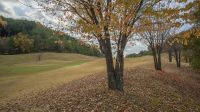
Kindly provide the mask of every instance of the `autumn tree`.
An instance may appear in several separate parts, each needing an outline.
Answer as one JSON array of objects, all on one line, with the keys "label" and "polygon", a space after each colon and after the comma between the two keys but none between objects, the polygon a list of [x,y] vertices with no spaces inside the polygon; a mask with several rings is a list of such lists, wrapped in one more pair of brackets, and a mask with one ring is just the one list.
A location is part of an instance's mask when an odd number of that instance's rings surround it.
[{"label": "autumn tree", "polygon": [[5,22],[0,16],[0,27],[5,27],[7,24],[6,20]]},{"label": "autumn tree", "polygon": [[3,37],[5,36],[5,27],[7,26],[7,22],[0,17],[0,36]]},{"label": "autumn tree", "polygon": [[6,37],[5,26],[6,28],[7,22],[0,17],[0,53],[4,53],[4,52],[8,51],[8,41],[9,41]]},{"label": "autumn tree", "polygon": [[162,70],[161,61],[161,55],[164,45],[164,43],[170,35],[170,29],[160,30],[160,26],[159,28],[160,24],[158,27],[157,25],[155,29],[155,26],[152,31],[152,29],[148,29],[148,30],[144,32],[146,33],[141,33],[140,35],[147,43],[150,47],[152,52],[154,63],[155,69],[158,70]]},{"label": "autumn tree", "polygon": [[195,30],[194,33],[192,33],[191,37],[193,38],[191,42],[192,47],[191,47],[193,51],[193,57],[192,55],[193,60],[192,58],[192,63],[191,63],[194,68],[196,68],[200,69],[200,50],[199,46],[200,42],[200,1],[198,0],[196,0],[197,3],[195,9],[194,17],[195,27],[194,25]]},{"label": "autumn tree", "polygon": [[181,56],[182,48],[182,44],[178,41],[177,41],[173,43],[172,48],[173,49],[176,62],[177,67],[181,67]]},{"label": "autumn tree", "polygon": [[[51,0],[45,1],[35,0],[41,8],[45,9],[49,15],[49,13],[54,15],[54,17],[57,17],[62,26],[72,33],[76,33],[81,34],[84,39],[93,39],[98,41],[100,50],[105,56],[107,69],[108,85],[109,88],[115,90],[123,90],[123,83],[124,61],[124,50],[126,45],[129,40],[135,33],[137,24],[141,18],[145,17],[144,12],[148,10],[153,10],[150,8],[158,3],[166,0],[150,0],[152,1],[146,0]],[[113,60],[112,47],[114,44],[116,51],[116,58],[117,59]]]},{"label": "autumn tree", "polygon": [[[162,70],[161,61],[161,53],[162,53],[165,42],[174,34],[175,34],[176,29],[181,26],[181,23],[176,19],[181,18],[177,15],[180,13],[181,9],[182,8],[176,7],[170,7],[174,2],[161,1],[150,10],[147,10],[145,16],[147,17],[140,20],[140,26],[142,26],[143,27],[139,27],[138,32],[139,36],[147,46],[149,46],[151,50],[153,55],[154,65],[156,70]],[[169,57],[169,61],[171,61],[171,54]]]},{"label": "autumn tree", "polygon": [[[193,28],[189,30],[180,32],[176,32],[178,33],[170,37],[170,39],[168,39],[167,44],[166,42],[168,48],[169,54],[169,58],[170,62],[172,60],[172,56],[171,55],[172,51],[174,51],[175,60],[176,60],[177,67],[180,67],[181,65],[181,57],[185,56],[184,57],[186,61],[187,62],[191,60],[191,56],[189,55],[192,53],[191,49],[188,49],[190,45],[188,44],[191,43],[191,35],[199,35],[199,32],[197,26],[199,25],[194,25],[195,22],[198,21],[197,17],[199,14],[197,10],[198,8],[199,10],[200,2],[199,0],[193,0],[195,1],[191,1],[184,5],[186,6],[182,8],[182,12],[180,13],[178,13],[182,21],[184,21],[184,24],[189,24],[194,27]],[[190,54],[186,54],[189,53],[191,53]]]},{"label": "autumn tree", "polygon": [[21,52],[25,53],[26,52],[30,52],[30,51],[33,46],[33,44],[34,40],[29,38],[28,35],[21,33],[18,34],[14,36],[13,35],[13,40],[14,46],[20,50]]}]

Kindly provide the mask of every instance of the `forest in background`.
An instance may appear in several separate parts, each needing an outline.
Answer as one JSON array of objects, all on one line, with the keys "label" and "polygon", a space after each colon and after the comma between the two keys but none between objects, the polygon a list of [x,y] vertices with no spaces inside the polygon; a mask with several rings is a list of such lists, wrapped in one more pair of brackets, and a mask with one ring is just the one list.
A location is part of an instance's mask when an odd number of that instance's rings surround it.
[{"label": "forest in background", "polygon": [[24,53],[43,52],[58,52],[77,53],[92,56],[100,56],[100,52],[99,51],[96,47],[82,42],[70,36],[65,34],[62,32],[55,31],[46,27],[39,23],[33,22],[35,21],[21,20],[11,19],[11,18],[0,17],[1,18],[3,19],[1,20],[7,22],[5,23],[7,24],[2,27],[0,27],[0,54],[20,54]]}]

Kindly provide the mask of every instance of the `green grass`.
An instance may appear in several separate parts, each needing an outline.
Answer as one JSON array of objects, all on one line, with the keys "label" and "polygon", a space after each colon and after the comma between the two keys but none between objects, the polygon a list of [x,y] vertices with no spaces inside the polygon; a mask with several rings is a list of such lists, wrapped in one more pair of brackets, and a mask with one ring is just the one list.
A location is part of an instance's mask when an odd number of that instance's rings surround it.
[{"label": "green grass", "polygon": [[[11,55],[0,55],[0,66],[5,65],[11,66],[17,64],[22,64],[29,63],[27,64],[36,63],[40,62],[38,60],[39,53],[34,53],[32,54],[27,54]],[[86,56],[78,54],[68,53],[51,53],[47,52],[49,53],[42,53],[41,60],[42,62],[50,60],[53,61],[51,60],[62,61],[66,61],[83,60],[92,60],[97,58],[94,57]]]},{"label": "green grass", "polygon": [[79,65],[92,60],[96,58],[93,57],[85,56],[77,54],[63,53],[42,53],[41,60],[39,61],[38,59],[39,53],[35,53],[33,54],[29,54],[11,55],[0,55],[0,77],[5,77],[18,75],[27,75],[34,74],[51,70],[58,69],[63,67]]},{"label": "green grass", "polygon": [[23,65],[19,66],[21,65],[5,66],[0,66],[0,77],[1,77],[5,76],[4,77],[16,75],[28,75],[42,72],[56,69],[69,66],[73,66],[82,64],[88,61],[82,60],[74,60],[74,61],[62,63],[50,64],[38,65],[34,65],[30,66],[32,65],[26,66]]}]

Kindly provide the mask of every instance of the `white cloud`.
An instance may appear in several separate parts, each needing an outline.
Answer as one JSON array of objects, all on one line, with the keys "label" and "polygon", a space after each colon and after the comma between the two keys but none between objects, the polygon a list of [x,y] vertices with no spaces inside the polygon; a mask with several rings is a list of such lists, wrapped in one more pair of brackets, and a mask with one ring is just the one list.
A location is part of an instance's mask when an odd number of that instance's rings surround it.
[{"label": "white cloud", "polygon": [[147,50],[147,46],[140,42],[136,42],[135,45],[127,44],[125,51],[124,55],[125,53],[125,55],[134,53],[138,53],[143,50]]}]

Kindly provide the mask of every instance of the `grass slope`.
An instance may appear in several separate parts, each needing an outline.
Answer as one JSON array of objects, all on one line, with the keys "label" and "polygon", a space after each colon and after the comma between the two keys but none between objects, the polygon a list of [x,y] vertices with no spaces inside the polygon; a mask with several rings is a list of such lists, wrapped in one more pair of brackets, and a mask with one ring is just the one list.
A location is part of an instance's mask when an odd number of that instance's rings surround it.
[{"label": "grass slope", "polygon": [[[191,111],[196,112],[200,112],[200,75],[191,69],[187,64],[183,64],[183,68],[177,69],[175,63],[168,63],[167,60],[163,59],[163,71],[161,72],[154,70],[151,56],[144,56],[146,57],[134,58],[130,58],[125,60],[126,66],[124,78],[124,92],[115,92],[108,90],[107,85],[107,79],[105,71],[105,63],[103,59],[100,59],[79,65],[70,67],[66,67],[54,70],[33,75],[31,79],[26,79],[27,82],[33,81],[37,81],[41,82],[37,85],[49,85],[47,84],[58,85],[53,87],[38,91],[34,91],[0,102],[0,111],[42,111],[50,111],[54,112],[59,111],[86,111],[84,112],[93,111],[109,111],[113,112],[117,111],[121,112],[122,111],[130,112],[135,111],[172,111],[189,112]],[[62,83],[59,86],[58,83]],[[81,77],[84,78],[77,79]]]},{"label": "grass slope", "polygon": [[42,56],[41,61],[37,60],[39,54],[34,54],[12,55],[0,55],[0,63],[1,61],[0,68],[0,98],[2,99],[14,96],[30,90],[37,89],[39,89],[53,85],[57,82],[61,83],[67,80],[71,80],[80,76],[82,75],[75,76],[78,73],[74,73],[65,71],[61,74],[58,72],[54,72],[57,71],[61,71],[58,69],[71,69],[71,71],[76,71],[75,69],[78,65],[78,67],[87,62],[92,62],[90,61],[94,60],[98,58],[76,54],[54,53],[43,53]]}]

